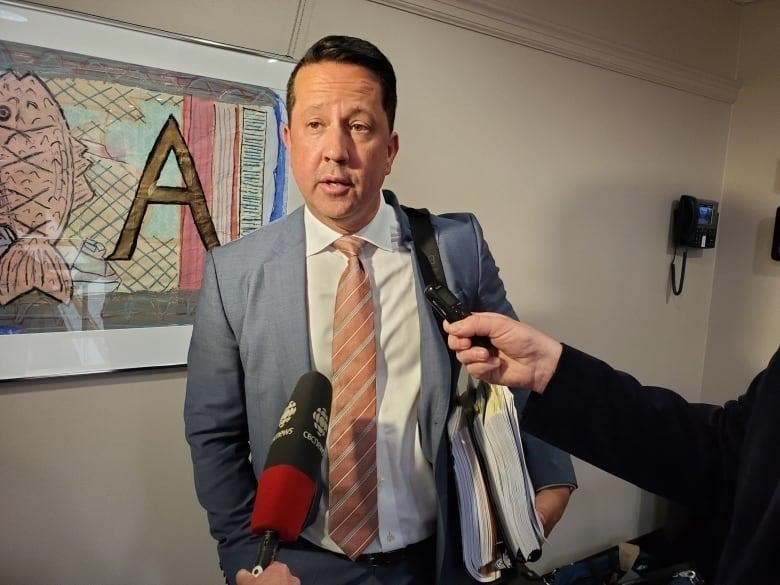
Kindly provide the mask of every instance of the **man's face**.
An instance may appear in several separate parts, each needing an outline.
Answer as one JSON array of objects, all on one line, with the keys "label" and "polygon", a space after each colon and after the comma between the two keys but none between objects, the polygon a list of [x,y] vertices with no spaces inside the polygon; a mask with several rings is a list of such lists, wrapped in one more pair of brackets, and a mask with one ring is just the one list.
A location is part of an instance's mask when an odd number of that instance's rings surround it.
[{"label": "man's face", "polygon": [[301,67],[294,82],[295,100],[288,125],[284,127],[283,140],[289,152],[293,174],[309,210],[322,222],[340,233],[354,233],[369,223],[377,211],[380,203],[380,190],[385,176],[390,173],[392,163],[398,150],[398,135],[389,129],[387,117],[382,107],[382,90],[376,75],[361,66],[331,62],[322,62]]}]

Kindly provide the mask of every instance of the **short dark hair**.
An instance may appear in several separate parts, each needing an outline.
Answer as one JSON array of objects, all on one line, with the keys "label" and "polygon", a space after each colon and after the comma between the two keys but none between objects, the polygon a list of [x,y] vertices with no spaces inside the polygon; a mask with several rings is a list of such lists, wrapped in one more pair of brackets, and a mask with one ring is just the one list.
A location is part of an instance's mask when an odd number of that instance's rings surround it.
[{"label": "short dark hair", "polygon": [[369,70],[378,78],[382,91],[382,105],[387,117],[390,130],[393,131],[395,114],[397,104],[396,79],[392,65],[385,55],[373,44],[360,38],[336,35],[331,35],[321,39],[311,46],[293,70],[288,81],[286,102],[289,117],[291,117],[295,99],[295,81],[298,72],[303,66],[324,62],[332,62],[359,65]]}]

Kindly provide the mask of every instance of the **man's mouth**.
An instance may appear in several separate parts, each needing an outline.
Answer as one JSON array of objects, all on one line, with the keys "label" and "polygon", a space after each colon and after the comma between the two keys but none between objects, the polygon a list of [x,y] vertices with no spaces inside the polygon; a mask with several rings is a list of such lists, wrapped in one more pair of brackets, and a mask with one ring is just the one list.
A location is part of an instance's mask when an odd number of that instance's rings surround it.
[{"label": "man's mouth", "polygon": [[326,176],[321,178],[319,182],[325,184],[333,185],[352,186],[352,182],[349,179],[336,176]]},{"label": "man's mouth", "polygon": [[334,196],[341,196],[346,195],[353,186],[353,184],[349,179],[342,177],[331,175],[322,177],[319,181],[320,188],[327,193]]}]

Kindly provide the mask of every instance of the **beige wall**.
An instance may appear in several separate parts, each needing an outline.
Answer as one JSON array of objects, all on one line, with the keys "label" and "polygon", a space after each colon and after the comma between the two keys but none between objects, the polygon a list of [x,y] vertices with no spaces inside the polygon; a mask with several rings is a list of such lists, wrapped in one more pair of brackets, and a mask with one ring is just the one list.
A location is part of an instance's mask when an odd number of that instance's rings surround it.
[{"label": "beige wall", "polygon": [[488,3],[510,10],[519,10],[533,17],[590,35],[602,40],[694,67],[715,74],[732,77],[735,71],[737,54],[734,49],[739,33],[739,7],[733,3],[708,0],[656,0],[649,2],[642,0],[546,0],[542,2],[531,0],[488,0]]},{"label": "beige wall", "polygon": [[[254,12],[253,3],[231,0],[232,10],[198,12],[180,0],[163,3],[159,27],[275,52],[295,46],[297,53],[325,33],[344,33],[369,37],[388,53],[398,72],[400,100],[397,124],[402,149],[388,184],[408,204],[429,206],[433,211],[472,210],[480,217],[518,313],[563,339],[631,371],[646,382],[674,387],[693,400],[700,396],[714,277],[719,297],[714,250],[690,254],[684,294],[674,298],[668,290],[669,218],[672,201],[683,192],[720,199],[731,111],[730,105],[499,40],[364,0],[317,0],[309,3],[300,27],[288,4],[267,2],[291,37],[253,35],[254,24],[264,31],[273,18]],[[6,383],[0,386],[0,523],[0,582],[27,583],[34,567],[43,574],[37,583],[99,582],[105,585],[136,583],[219,583],[214,546],[207,533],[205,516],[195,500],[181,417],[185,372],[171,371]],[[655,499],[578,461],[581,486],[545,553],[542,569],[651,529],[659,512]],[[735,6],[725,1],[675,13],[679,28],[691,31],[675,51],[654,46],[652,30],[665,36],[664,18],[645,19],[639,2],[623,30],[614,25],[617,2],[602,2],[578,24],[582,30],[668,59],[676,53],[686,65],[725,75],[736,63]],[[134,14],[126,3],[94,0],[50,0],[52,4],[152,25],[160,3],[137,3]],[[535,16],[573,27],[569,11],[575,3],[558,1],[558,8]],[[720,262],[729,237],[727,197],[717,254]],[[743,310],[759,321],[772,301],[764,300]],[[757,271],[739,276],[751,282],[767,278]],[[693,50],[690,38],[701,39]]]},{"label": "beige wall", "polygon": [[709,402],[722,402],[741,393],[754,374],[763,368],[780,343],[780,263],[769,258],[775,213],[780,204],[780,50],[780,2],[767,2],[748,6],[743,13],[739,74],[743,84],[733,111],[717,249],[717,259],[704,374],[703,399]]},{"label": "beige wall", "polygon": [[188,450],[183,440],[182,407],[185,377],[183,370],[154,373],[116,374],[53,380],[3,383],[0,393],[0,583],[54,585],[97,583],[108,585],[155,585],[179,583],[212,584],[220,583],[214,548],[194,496]]},{"label": "beige wall", "polygon": [[111,19],[221,43],[284,55],[291,54],[291,43],[297,28],[299,7],[305,0],[230,0],[226,2],[216,2],[209,0],[136,0],[129,2],[122,0],[43,0],[38,3]]}]

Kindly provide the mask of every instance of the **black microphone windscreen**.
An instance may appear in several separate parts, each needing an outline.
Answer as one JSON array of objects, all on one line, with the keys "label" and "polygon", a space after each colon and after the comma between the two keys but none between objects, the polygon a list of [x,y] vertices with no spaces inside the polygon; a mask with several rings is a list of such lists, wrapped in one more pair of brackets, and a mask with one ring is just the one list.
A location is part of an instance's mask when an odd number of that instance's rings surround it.
[{"label": "black microphone windscreen", "polygon": [[280,418],[278,429],[274,436],[265,464],[264,470],[279,464],[291,465],[298,469],[315,481],[320,473],[321,463],[325,452],[331,404],[332,388],[330,381],[319,372],[313,371],[305,374],[300,378]]},{"label": "black microphone windscreen", "polygon": [[268,530],[277,532],[281,541],[295,541],[302,529],[314,496],[323,458],[325,454],[332,393],[332,388],[328,379],[318,372],[308,372],[300,378],[280,418],[278,428],[273,438],[259,482],[251,522],[251,530],[258,535]]}]

